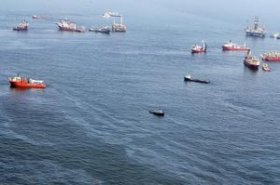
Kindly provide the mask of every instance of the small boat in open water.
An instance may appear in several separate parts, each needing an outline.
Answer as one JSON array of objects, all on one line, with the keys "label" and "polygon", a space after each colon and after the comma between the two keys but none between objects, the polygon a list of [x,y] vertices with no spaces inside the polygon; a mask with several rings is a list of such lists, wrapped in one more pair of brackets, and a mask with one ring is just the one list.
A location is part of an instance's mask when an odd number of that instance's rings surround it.
[{"label": "small boat in open water", "polygon": [[29,23],[28,22],[24,20],[24,21],[21,22],[18,26],[13,28],[14,31],[27,31],[28,29]]},{"label": "small boat in open water", "polygon": [[40,17],[36,15],[32,15],[32,19],[39,19]]},{"label": "small boat in open water", "polygon": [[163,110],[159,109],[155,109],[151,110],[148,112],[157,116],[164,116],[165,114]]},{"label": "small boat in open water", "polygon": [[88,30],[91,32],[102,33],[106,34],[110,34],[111,31],[109,27],[107,26],[100,26],[102,27],[92,28]]},{"label": "small boat in open water", "polygon": [[196,44],[192,46],[191,51],[192,54],[206,53],[207,49],[207,46],[205,42],[203,41],[202,40],[202,45]]},{"label": "small boat in open water", "polygon": [[280,33],[273,33],[275,34],[271,34],[270,37],[275,39],[279,39],[280,37]]},{"label": "small boat in open water", "polygon": [[262,66],[263,71],[270,72],[271,70],[268,64],[264,63]]},{"label": "small boat in open water", "polygon": [[194,79],[190,76],[192,75],[187,75],[184,77],[184,81],[187,81],[201,83],[208,84],[211,82],[208,80],[204,80]]},{"label": "small boat in open water", "polygon": [[25,89],[32,88],[38,88],[43,89],[41,88],[46,88],[46,83],[45,85],[44,81],[40,80],[36,80],[29,78],[23,77],[18,75],[10,78],[9,77],[10,87],[15,88],[21,88]]},{"label": "small boat in open water", "polygon": [[43,19],[47,19],[47,18],[43,16],[33,15],[32,14],[32,19],[36,20]]}]

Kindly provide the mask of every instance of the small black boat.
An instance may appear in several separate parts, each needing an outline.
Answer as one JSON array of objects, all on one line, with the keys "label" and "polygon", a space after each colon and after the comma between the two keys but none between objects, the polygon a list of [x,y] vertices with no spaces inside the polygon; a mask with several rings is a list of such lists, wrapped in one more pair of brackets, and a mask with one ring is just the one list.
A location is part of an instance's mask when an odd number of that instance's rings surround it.
[{"label": "small black boat", "polygon": [[109,27],[107,26],[100,26],[102,27],[94,28],[89,29],[90,32],[102,33],[106,34],[110,34],[111,31]]},{"label": "small black boat", "polygon": [[164,114],[165,114],[163,110],[159,109],[153,109],[155,110],[151,110],[148,112],[157,116],[164,116]]},{"label": "small black boat", "polygon": [[184,77],[184,81],[188,81],[192,82],[203,83],[208,84],[211,82],[208,80],[204,80],[194,79],[190,76],[192,75],[187,75]]}]

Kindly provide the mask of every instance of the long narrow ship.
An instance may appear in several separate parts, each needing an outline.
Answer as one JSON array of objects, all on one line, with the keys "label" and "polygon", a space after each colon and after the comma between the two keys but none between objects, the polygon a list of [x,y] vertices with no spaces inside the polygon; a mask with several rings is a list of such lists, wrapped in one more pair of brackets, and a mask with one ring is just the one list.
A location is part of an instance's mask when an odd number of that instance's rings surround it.
[{"label": "long narrow ship", "polygon": [[60,21],[56,23],[60,31],[76,32],[85,32],[85,31],[84,27],[78,27],[75,23],[68,20],[60,20]]},{"label": "long narrow ship", "polygon": [[265,36],[265,30],[264,26],[260,26],[259,24],[259,20],[256,16],[254,23],[254,25],[253,26],[249,26],[245,29],[246,35],[246,36],[257,37],[264,38]]},{"label": "long narrow ship", "polygon": [[91,32],[102,33],[106,34],[110,34],[111,30],[109,26],[99,26],[101,27],[91,28],[88,30]]},{"label": "long narrow ship", "polygon": [[10,78],[9,79],[10,87],[13,88],[19,88],[26,89],[33,88],[37,88],[41,89],[46,88],[46,84],[41,80],[36,80],[29,78],[23,77],[18,75]]},{"label": "long narrow ship", "polygon": [[278,51],[273,51],[271,52],[267,52],[261,55],[262,59],[262,60],[272,62],[280,62],[280,52]]},{"label": "long narrow ship", "polygon": [[238,45],[238,44],[231,42],[233,41],[228,41],[230,42],[224,44],[222,47],[223,51],[248,51],[251,49],[249,48],[244,44],[242,47],[242,45]]},{"label": "long narrow ship", "polygon": [[29,23],[28,22],[24,20],[23,22],[22,20],[22,22],[18,24],[18,26],[13,28],[14,31],[27,31],[28,29]]},{"label": "long narrow ship", "polygon": [[253,70],[258,70],[258,69],[260,65],[260,61],[255,57],[251,55],[251,51],[248,51],[248,52],[245,57],[244,60],[244,65]]}]

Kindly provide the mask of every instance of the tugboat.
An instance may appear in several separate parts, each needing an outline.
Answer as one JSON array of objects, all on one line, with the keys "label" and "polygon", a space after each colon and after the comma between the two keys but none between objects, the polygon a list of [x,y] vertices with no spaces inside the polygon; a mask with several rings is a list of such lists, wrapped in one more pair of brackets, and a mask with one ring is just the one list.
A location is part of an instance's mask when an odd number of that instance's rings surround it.
[{"label": "tugboat", "polygon": [[18,26],[13,28],[14,31],[27,31],[28,29],[29,23],[28,22],[24,20],[24,21],[21,22]]},{"label": "tugboat", "polygon": [[123,20],[121,15],[120,18],[120,23],[116,23],[114,19],[114,23],[112,25],[112,32],[126,32],[127,28],[126,25],[123,24]]},{"label": "tugboat", "polygon": [[46,84],[41,80],[36,80],[29,78],[23,77],[18,75],[10,78],[9,77],[10,87],[13,88],[21,88],[25,89],[32,88],[38,88],[43,89],[41,88],[46,88]]},{"label": "tugboat", "polygon": [[109,27],[107,26],[100,26],[102,27],[92,28],[88,30],[91,32],[102,33],[106,34],[110,34],[110,30],[111,31]]},{"label": "tugboat", "polygon": [[253,70],[258,70],[260,63],[260,61],[258,59],[251,55],[251,51],[249,50],[244,59],[244,65]]},{"label": "tugboat", "polygon": [[66,20],[60,20],[60,21],[56,23],[60,31],[76,32],[85,32],[85,31],[84,27],[77,27],[77,25],[73,22]]},{"label": "tugboat", "polygon": [[196,44],[192,46],[191,51],[192,54],[206,53],[207,49],[207,46],[204,41],[202,41],[202,45],[200,45]]},{"label": "tugboat", "polygon": [[253,26],[249,26],[245,29],[246,35],[246,36],[257,37],[264,38],[265,36],[265,30],[264,26],[260,26],[259,23],[258,17],[256,17],[254,23],[254,25]]},{"label": "tugboat", "polygon": [[204,80],[194,79],[190,76],[192,75],[187,75],[184,77],[184,81],[188,81],[192,82],[203,83],[208,84],[211,82],[208,80]]},{"label": "tugboat", "polygon": [[269,64],[264,63],[262,66],[263,71],[270,72],[271,70],[268,65]]},{"label": "tugboat", "polygon": [[165,114],[163,110],[159,109],[152,109],[154,110],[150,110],[149,113],[154,114],[154,115],[163,117]]},{"label": "tugboat", "polygon": [[272,52],[268,52],[261,55],[262,59],[262,60],[272,62],[280,62],[280,52],[274,51]]},{"label": "tugboat", "polygon": [[234,43],[230,40],[229,42],[224,44],[222,47],[223,51],[249,51],[250,49],[248,47],[247,48],[245,44],[242,46],[235,43]]}]

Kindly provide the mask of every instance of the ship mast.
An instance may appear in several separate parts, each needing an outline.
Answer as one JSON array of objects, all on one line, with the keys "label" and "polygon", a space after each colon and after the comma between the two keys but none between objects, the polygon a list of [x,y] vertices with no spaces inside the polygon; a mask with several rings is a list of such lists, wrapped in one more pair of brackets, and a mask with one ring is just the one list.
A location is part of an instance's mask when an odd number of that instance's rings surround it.
[{"label": "ship mast", "polygon": [[259,23],[258,17],[255,17],[254,26],[255,31],[257,28],[258,30],[258,21]]}]

